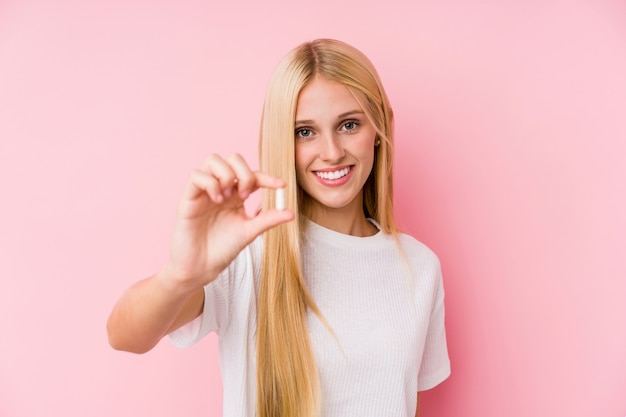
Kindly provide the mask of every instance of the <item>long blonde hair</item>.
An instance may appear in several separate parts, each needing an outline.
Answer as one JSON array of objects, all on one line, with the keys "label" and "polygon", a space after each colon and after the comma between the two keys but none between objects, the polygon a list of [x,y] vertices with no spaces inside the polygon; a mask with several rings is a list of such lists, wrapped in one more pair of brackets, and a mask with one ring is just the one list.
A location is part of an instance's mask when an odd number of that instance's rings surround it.
[{"label": "long blonde hair", "polygon": [[[398,237],[393,217],[392,159],[393,155],[393,118],[392,111],[376,70],[367,57],[356,49],[342,42],[328,39],[320,39],[297,46],[279,64],[271,77],[264,104],[261,125],[259,150],[261,170],[285,180],[288,185],[285,195],[286,206],[298,214],[298,221],[281,225],[266,232],[264,236],[264,247],[257,319],[257,417],[313,417],[319,415],[320,393],[319,381],[307,328],[307,310],[310,310],[324,321],[322,315],[308,291],[301,267],[301,232],[308,196],[299,189],[296,181],[294,147],[294,124],[299,93],[316,75],[345,85],[357,100],[376,129],[378,142],[372,173],[364,184],[364,213],[378,222],[383,232]],[[267,192],[263,198],[263,210],[273,208],[273,193]]]}]

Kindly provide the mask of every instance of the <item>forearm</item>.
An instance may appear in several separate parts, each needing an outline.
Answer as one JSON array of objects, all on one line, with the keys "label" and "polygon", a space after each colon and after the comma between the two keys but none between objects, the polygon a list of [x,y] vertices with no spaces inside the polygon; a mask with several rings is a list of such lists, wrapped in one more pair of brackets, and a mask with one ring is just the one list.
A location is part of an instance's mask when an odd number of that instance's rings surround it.
[{"label": "forearm", "polygon": [[115,306],[108,320],[107,327],[109,342],[114,349],[138,353],[145,353],[151,349],[167,334],[172,330],[197,316],[201,311],[203,300],[203,294],[202,289],[196,290],[176,288],[168,284],[157,275],[156,275],[136,283],[125,292]]},{"label": "forearm", "polygon": [[239,252],[265,231],[280,224],[295,220],[295,214],[289,210],[265,210],[254,216],[247,216],[244,203],[250,194],[262,188],[276,189],[286,187],[285,181],[260,172],[252,172],[247,164],[240,155],[235,154],[225,160],[217,155],[208,156],[201,169],[193,171],[187,184],[179,207],[172,240],[169,260],[166,267],[156,275],[139,282],[127,290],[113,309],[107,324],[109,342],[113,348],[139,353],[147,352],[155,346],[163,336],[195,318],[201,313],[204,301],[203,287],[211,282],[235,259]]}]

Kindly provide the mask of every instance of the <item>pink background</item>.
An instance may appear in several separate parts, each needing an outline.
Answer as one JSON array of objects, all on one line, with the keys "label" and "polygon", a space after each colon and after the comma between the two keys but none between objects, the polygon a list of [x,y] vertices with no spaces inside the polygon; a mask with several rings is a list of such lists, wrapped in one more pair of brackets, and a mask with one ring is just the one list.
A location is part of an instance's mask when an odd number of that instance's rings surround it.
[{"label": "pink background", "polygon": [[403,228],[434,248],[442,261],[447,292],[447,327],[453,373],[449,380],[423,396],[422,416],[615,416],[626,416],[626,95],[626,7],[623,1],[375,1],[242,2],[178,1],[135,2],[60,0],[52,2],[0,1],[0,309],[0,417],[220,416],[221,392],[214,336],[183,352],[165,342],[143,357],[114,351],[106,344],[105,321],[118,295],[133,282],[156,271],[166,259],[175,208],[187,175],[210,152],[240,152],[256,166],[256,142],[262,99],[268,77],[279,59],[293,46],[316,37],[337,37],[362,49],[378,67],[395,110],[397,133],[397,213]]}]

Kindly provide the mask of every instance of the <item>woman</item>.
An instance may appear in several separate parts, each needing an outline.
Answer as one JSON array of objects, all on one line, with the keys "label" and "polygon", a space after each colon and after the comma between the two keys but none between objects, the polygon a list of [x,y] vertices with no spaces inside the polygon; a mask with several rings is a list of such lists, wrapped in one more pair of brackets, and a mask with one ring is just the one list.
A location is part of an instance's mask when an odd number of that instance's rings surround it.
[{"label": "woman", "polygon": [[[132,286],[115,306],[108,323],[109,340],[113,348],[146,353],[167,333],[177,346],[189,346],[213,330],[219,334],[225,416],[416,416],[418,392],[440,384],[450,373],[444,329],[443,289],[438,258],[422,244],[396,230],[392,210],[392,111],[375,69],[363,54],[345,43],[325,39],[299,45],[282,60],[272,76],[264,104],[260,138],[261,172],[253,172],[238,154],[225,159],[213,154],[191,175],[180,204],[169,261],[159,273]],[[244,211],[244,201],[256,190],[264,189],[262,211],[251,217]],[[273,208],[275,189],[286,188],[286,211]]]}]

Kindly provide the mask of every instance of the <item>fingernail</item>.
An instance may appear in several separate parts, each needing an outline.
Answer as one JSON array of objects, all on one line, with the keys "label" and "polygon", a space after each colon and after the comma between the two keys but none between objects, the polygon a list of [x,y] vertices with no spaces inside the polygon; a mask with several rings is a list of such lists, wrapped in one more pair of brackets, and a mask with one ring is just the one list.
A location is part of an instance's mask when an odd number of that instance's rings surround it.
[{"label": "fingernail", "polygon": [[232,188],[229,187],[229,188],[224,189],[222,194],[227,198],[231,197],[232,193]]}]

